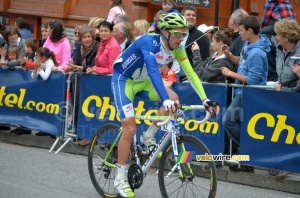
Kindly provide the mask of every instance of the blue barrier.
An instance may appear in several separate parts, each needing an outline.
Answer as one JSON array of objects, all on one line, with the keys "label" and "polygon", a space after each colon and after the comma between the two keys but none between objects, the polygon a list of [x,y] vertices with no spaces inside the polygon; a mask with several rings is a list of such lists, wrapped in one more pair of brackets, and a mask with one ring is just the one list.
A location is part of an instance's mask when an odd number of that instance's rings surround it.
[{"label": "blue barrier", "polygon": [[53,73],[48,80],[44,81],[40,79],[36,80],[31,78],[31,71],[26,71],[14,69],[0,69],[0,123],[22,126],[35,130],[46,132],[58,136],[62,135],[63,122],[64,118],[65,89],[66,75],[58,74]]},{"label": "blue barrier", "polygon": [[[299,105],[300,97],[299,93],[291,93],[271,91],[244,87],[242,105],[244,114],[241,129],[241,139],[240,154],[250,156],[250,161],[244,164],[284,170],[295,172],[300,172],[300,155],[299,146],[300,142]],[[64,136],[66,85],[68,75],[53,73],[47,81],[39,80],[33,80],[30,75],[30,71],[11,69],[0,69],[0,123],[23,126],[28,128],[45,132],[58,136]],[[77,130],[77,137],[90,139],[96,130],[106,122],[114,122],[120,124],[111,92],[111,76],[81,75],[80,79],[79,102]],[[181,132],[195,135],[206,143],[213,154],[224,153],[224,131],[221,121],[226,110],[227,98],[227,89],[226,85],[204,84],[206,92],[210,99],[219,102],[221,110],[216,122],[212,119],[207,123],[199,126],[194,122],[203,116],[198,112],[191,112],[186,114],[186,118],[182,121]],[[201,104],[199,98],[188,83],[174,84],[174,90],[179,96],[182,104]],[[162,104],[159,102],[145,101],[137,97],[134,102],[136,114],[145,115],[153,115]],[[150,123],[149,121],[137,121],[138,135],[145,131]],[[156,138],[160,138],[163,132],[158,132]]]},{"label": "blue barrier", "polygon": [[250,155],[250,161],[246,164],[296,172],[300,172],[300,128],[299,119],[300,105],[298,104],[300,100],[300,94],[274,91],[268,91],[259,89],[247,88],[243,88],[243,96],[242,103],[244,115],[242,124],[240,148],[240,154],[245,154]]},{"label": "blue barrier", "polygon": [[[79,111],[77,130],[78,137],[83,138],[90,139],[98,128],[107,122],[114,122],[120,125],[111,90],[111,77],[105,77],[86,75],[82,75],[80,78],[80,88]],[[186,113],[186,118],[182,120],[181,131],[184,133],[192,134],[205,142],[213,154],[224,153],[224,132],[220,116],[216,122],[212,119],[201,125],[196,124],[196,120],[200,120],[203,115],[199,112],[192,111]],[[181,84],[175,84],[173,88],[175,92],[179,95],[180,101],[183,104],[202,104],[201,100],[194,91],[189,83],[183,83]],[[221,107],[221,115],[226,106],[227,90],[225,85],[216,86],[218,85],[204,85],[206,92],[210,99],[218,101]],[[162,104],[159,102],[146,101],[137,97],[134,103],[135,110],[137,115],[153,115]],[[137,132],[138,138],[148,127],[150,121],[137,121]],[[156,135],[157,140],[161,138],[164,132],[160,131]],[[116,137],[111,137],[111,142],[114,138]]]}]

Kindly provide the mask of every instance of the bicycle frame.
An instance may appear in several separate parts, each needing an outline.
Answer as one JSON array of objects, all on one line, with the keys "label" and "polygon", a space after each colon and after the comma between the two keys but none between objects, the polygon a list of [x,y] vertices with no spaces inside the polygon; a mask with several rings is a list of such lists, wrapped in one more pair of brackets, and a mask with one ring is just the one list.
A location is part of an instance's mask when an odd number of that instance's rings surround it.
[{"label": "bicycle frame", "polygon": [[[177,114],[173,115],[165,116],[135,116],[136,119],[143,120],[158,121],[165,120],[162,122],[158,122],[157,126],[166,126],[166,131],[161,139],[157,145],[153,148],[145,162],[141,167],[140,160],[138,154],[138,148],[137,139],[135,133],[133,140],[134,157],[138,166],[140,166],[144,174],[146,174],[159,153],[164,147],[166,145],[170,138],[172,138],[173,154],[174,152],[175,161],[177,161],[178,156],[177,141],[176,137],[179,133],[178,128]],[[104,162],[109,166],[116,166],[106,161],[106,160],[112,151],[112,149],[117,143],[122,134],[122,128],[120,132],[105,157]],[[182,110],[206,109],[203,105],[192,105],[190,106],[182,106]],[[181,169],[180,163],[176,163],[172,170],[168,175],[170,175],[175,169],[177,167],[180,177],[183,177]],[[207,121],[210,115],[208,111],[206,111],[206,115],[204,119],[200,121],[196,121],[198,125]],[[192,174],[193,174],[189,164],[188,163],[188,167]],[[185,148],[180,148],[184,151],[185,151]]]}]

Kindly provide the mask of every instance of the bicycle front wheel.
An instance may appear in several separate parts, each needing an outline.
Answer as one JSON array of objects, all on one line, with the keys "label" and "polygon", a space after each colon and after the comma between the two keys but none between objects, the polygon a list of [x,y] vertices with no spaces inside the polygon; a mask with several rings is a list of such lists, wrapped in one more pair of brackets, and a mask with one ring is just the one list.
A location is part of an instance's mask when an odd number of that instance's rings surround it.
[{"label": "bicycle front wheel", "polygon": [[114,187],[113,183],[117,172],[115,165],[117,162],[117,142],[113,147],[113,143],[120,132],[120,126],[113,124],[105,124],[97,130],[91,142],[90,147],[88,153],[88,168],[90,177],[94,187],[99,194],[103,197],[118,197],[118,193]]},{"label": "bicycle front wheel", "polygon": [[201,161],[200,155],[206,156],[204,154],[210,155],[210,151],[202,141],[193,136],[187,135],[180,135],[177,140],[177,144],[178,154],[185,152],[185,154],[190,153],[194,153],[195,155],[188,164],[181,161],[180,163],[182,175],[180,175],[177,167],[173,152],[173,147],[171,142],[164,148],[163,154],[160,160],[158,178],[159,176],[159,185],[161,193],[163,198],[170,198],[174,197],[179,198],[179,197],[192,198],[207,197],[211,198],[215,197],[217,186],[216,169],[215,165],[213,161]]}]

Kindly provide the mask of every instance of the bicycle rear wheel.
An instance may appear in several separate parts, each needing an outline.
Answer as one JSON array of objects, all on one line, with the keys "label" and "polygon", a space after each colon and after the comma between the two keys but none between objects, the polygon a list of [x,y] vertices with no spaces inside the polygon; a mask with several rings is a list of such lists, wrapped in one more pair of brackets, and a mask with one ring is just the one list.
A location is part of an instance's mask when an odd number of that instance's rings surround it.
[{"label": "bicycle rear wheel", "polygon": [[117,171],[115,165],[117,162],[117,147],[118,143],[117,141],[115,147],[112,148],[112,144],[120,132],[120,126],[113,124],[105,124],[97,130],[91,142],[90,147],[88,153],[88,164],[89,174],[94,187],[99,194],[103,197],[119,197],[118,193],[114,187],[114,181]]},{"label": "bicycle rear wheel", "polygon": [[[180,178],[173,152],[173,147],[171,141],[165,148],[159,164],[159,174],[158,172],[160,190],[163,198],[180,197],[191,198],[208,197],[210,198],[215,197],[217,186],[216,169],[215,165],[213,161],[197,161],[195,156],[189,164],[181,163],[181,170],[184,178]],[[203,155],[207,154],[210,155],[210,152],[204,143],[200,140],[193,136],[187,135],[180,135],[177,141],[178,154],[182,151],[188,151],[195,152],[196,155]]]}]

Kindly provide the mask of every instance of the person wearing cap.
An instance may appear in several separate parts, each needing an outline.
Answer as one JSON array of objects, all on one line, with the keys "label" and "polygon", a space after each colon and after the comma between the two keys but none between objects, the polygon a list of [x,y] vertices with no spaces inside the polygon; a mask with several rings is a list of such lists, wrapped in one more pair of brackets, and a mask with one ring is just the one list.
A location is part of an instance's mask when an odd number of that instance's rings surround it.
[{"label": "person wearing cap", "polygon": [[[184,17],[177,13],[170,13],[160,18],[159,27],[161,30],[161,34],[147,34],[137,40],[131,45],[115,60],[114,71],[112,78],[112,90],[114,97],[117,111],[121,120],[123,132],[118,145],[118,157],[117,174],[114,183],[115,187],[122,197],[134,197],[135,195],[128,183],[126,172],[126,165],[130,150],[132,139],[136,132],[136,124],[134,116],[134,112],[133,101],[136,95],[152,101],[162,101],[163,105],[158,111],[158,115],[168,115],[170,110],[175,111],[175,104],[180,105],[177,94],[169,88],[164,86],[160,73],[158,68],[176,59],[187,75],[192,86],[202,100],[204,105],[212,112],[215,109],[217,115],[219,111],[219,106],[214,102],[209,100],[206,95],[200,80],[194,71],[188,59],[184,47],[180,44],[187,32],[187,23]],[[140,141],[146,146],[155,145],[156,143],[154,136],[158,129],[156,122],[151,124],[147,131],[142,134]]]},{"label": "person wearing cap", "polygon": [[206,35],[211,42],[213,32],[214,26],[208,26],[205,24],[201,24],[197,29]]}]

